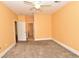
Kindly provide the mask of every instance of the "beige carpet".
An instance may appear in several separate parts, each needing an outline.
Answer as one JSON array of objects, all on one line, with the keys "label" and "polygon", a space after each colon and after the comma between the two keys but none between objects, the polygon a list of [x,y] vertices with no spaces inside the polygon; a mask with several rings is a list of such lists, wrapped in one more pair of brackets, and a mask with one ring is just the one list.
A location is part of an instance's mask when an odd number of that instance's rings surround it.
[{"label": "beige carpet", "polygon": [[76,55],[70,52],[56,43],[50,40],[45,40],[47,41],[42,41],[28,42],[18,42],[16,46],[12,48],[9,52],[5,54],[6,55],[2,57],[5,58],[78,58],[79,56]]}]

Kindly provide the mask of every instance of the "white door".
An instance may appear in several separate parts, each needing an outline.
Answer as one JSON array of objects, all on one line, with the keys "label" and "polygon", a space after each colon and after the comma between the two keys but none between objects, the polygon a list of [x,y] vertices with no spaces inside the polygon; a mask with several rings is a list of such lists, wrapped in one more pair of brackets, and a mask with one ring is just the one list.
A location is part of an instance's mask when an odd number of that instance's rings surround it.
[{"label": "white door", "polygon": [[18,41],[26,41],[27,40],[26,33],[26,28],[25,24],[26,26],[25,22],[21,21],[18,21],[17,23],[17,27],[18,37]]}]

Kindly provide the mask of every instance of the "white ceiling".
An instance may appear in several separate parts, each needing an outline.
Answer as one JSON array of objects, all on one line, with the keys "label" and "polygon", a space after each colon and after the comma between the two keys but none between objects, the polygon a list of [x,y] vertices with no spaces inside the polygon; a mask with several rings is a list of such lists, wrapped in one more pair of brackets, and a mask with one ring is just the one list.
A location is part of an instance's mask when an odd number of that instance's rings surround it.
[{"label": "white ceiling", "polygon": [[[18,15],[33,15],[34,11],[33,9],[32,11],[33,6],[32,5],[24,4],[24,1],[3,1],[3,2],[6,6],[12,10]],[[45,7],[41,7],[40,9],[42,12],[50,14],[54,12],[69,2],[65,1],[59,1],[61,2],[57,3],[52,2],[52,6]],[[51,1],[47,1],[46,3],[43,4],[51,3]],[[43,2],[45,2],[44,0]]]}]

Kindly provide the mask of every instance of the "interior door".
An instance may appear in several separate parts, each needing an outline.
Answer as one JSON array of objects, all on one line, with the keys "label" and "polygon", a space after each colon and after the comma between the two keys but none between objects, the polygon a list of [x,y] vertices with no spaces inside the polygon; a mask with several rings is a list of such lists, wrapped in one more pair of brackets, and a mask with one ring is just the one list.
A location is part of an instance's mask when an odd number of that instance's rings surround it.
[{"label": "interior door", "polygon": [[18,41],[26,41],[27,39],[26,35],[27,37],[26,32],[26,23],[22,21],[18,21],[17,23],[17,27],[18,37]]},{"label": "interior door", "polygon": [[17,21],[15,21],[15,37],[17,43],[18,41],[17,30]]}]

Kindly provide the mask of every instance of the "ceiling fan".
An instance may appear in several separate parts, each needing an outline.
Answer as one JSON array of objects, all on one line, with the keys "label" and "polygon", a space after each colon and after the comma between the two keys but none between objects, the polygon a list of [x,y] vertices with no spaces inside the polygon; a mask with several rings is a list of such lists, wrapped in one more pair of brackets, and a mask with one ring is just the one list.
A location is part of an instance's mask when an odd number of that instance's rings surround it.
[{"label": "ceiling fan", "polygon": [[24,1],[24,4],[31,5],[33,8],[30,9],[36,11],[41,11],[41,7],[49,7],[53,6],[53,3],[59,3],[61,1],[32,1],[28,0],[30,1]]}]

